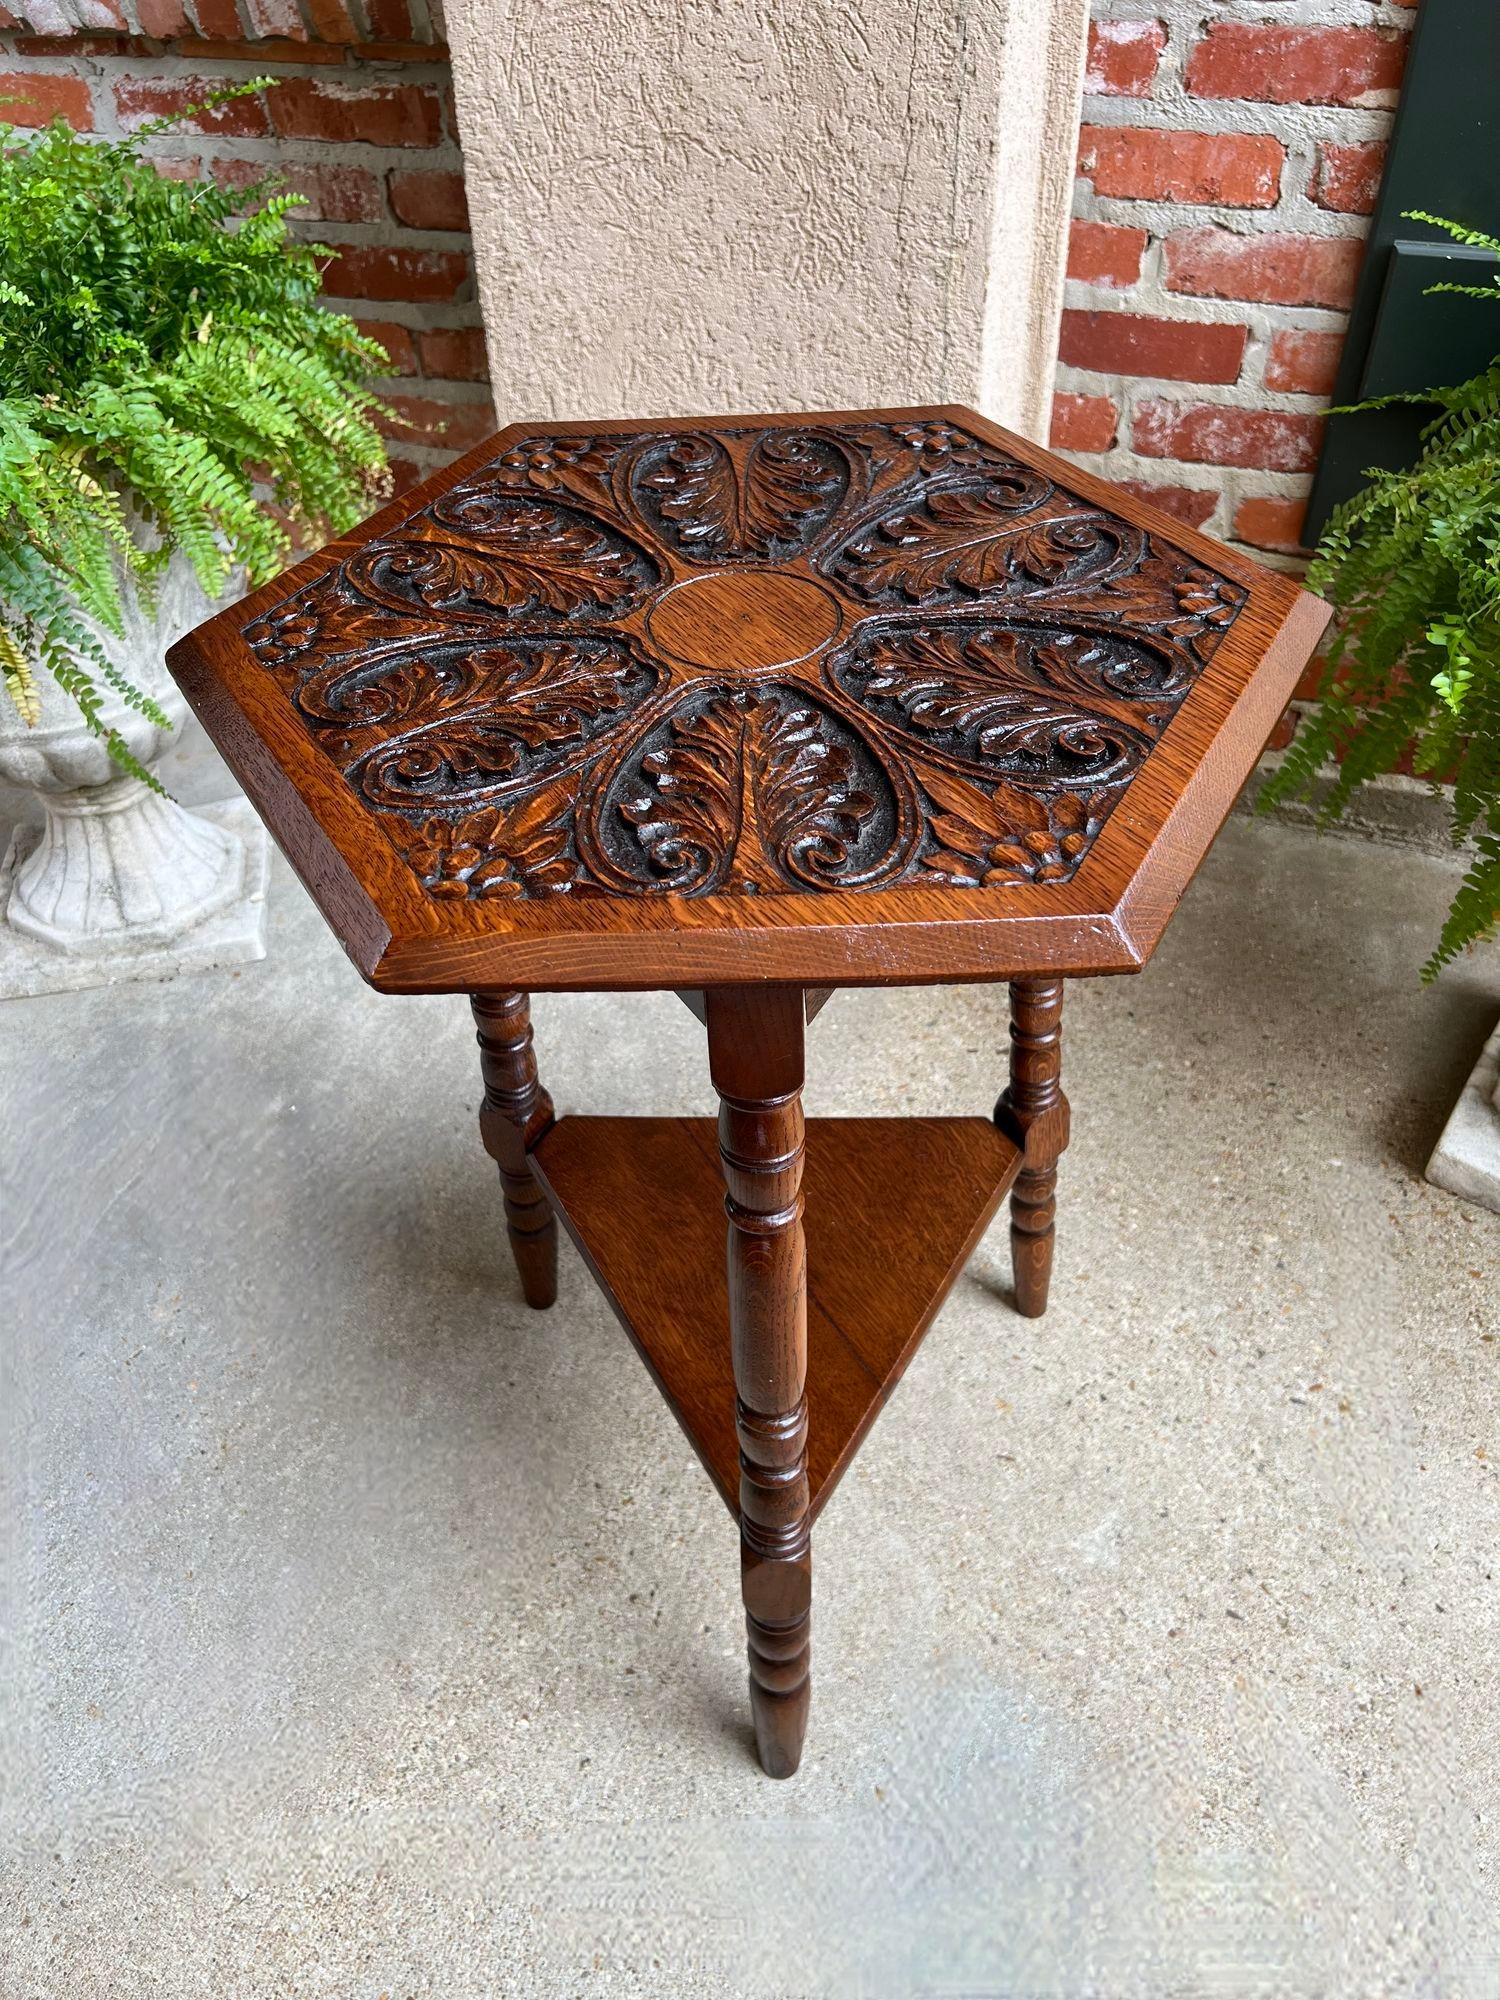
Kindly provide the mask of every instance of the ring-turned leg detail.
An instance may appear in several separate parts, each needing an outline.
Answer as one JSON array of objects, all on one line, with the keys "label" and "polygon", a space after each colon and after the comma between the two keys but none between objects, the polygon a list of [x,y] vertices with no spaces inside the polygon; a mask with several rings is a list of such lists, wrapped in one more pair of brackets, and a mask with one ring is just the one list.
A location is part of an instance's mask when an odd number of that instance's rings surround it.
[{"label": "ring-turned leg detail", "polygon": [[811,1556],[805,1386],[807,1353],[806,1266],[801,1187],[805,1133],[800,1094],[803,1077],[803,996],[800,989],[718,989],[705,996],[711,1073],[721,1100],[718,1139],[727,1193],[730,1325],[739,1447],[742,1592],[747,1618],[751,1705],[760,1762],[770,1777],[789,1777],[800,1762],[810,1703]]},{"label": "ring-turned leg detail", "polygon": [[1011,982],[1010,1081],[995,1107],[994,1120],[1024,1152],[1025,1160],[1011,1196],[1011,1245],[1017,1309],[1024,1315],[1037,1318],[1045,1312],[1053,1260],[1057,1163],[1069,1139],[1069,1106],[1061,1087],[1061,1027],[1063,980],[1025,980]]},{"label": "ring-turned leg detail", "polygon": [[553,1121],[553,1104],[538,1080],[527,994],[517,992],[471,995],[485,1091],[479,1117],[482,1143],[499,1168],[509,1240],[527,1304],[538,1309],[552,1305],[557,1293],[557,1224],[551,1208],[527,1156]]}]

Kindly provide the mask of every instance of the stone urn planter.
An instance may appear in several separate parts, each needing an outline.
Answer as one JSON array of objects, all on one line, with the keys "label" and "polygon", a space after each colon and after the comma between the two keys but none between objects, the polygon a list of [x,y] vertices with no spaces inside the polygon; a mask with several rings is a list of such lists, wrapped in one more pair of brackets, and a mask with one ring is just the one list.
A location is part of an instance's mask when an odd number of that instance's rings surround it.
[{"label": "stone urn planter", "polygon": [[[41,717],[29,727],[9,703],[0,703],[0,776],[38,796],[42,823],[18,826],[0,867],[0,996],[91,986],[123,978],[148,978],[263,957],[267,837],[242,798],[190,811],[125,773],[111,759],[105,742],[88,731],[73,700],[46,674],[40,675]],[[176,725],[187,711],[163,664],[165,648],[210,612],[190,565],[175,555],[148,609],[128,578],[122,582],[125,636],[94,629],[101,644],[128,679],[157,700]],[[148,770],[172,738],[110,691],[102,713]]]},{"label": "stone urn planter", "polygon": [[1441,1188],[1500,1213],[1500,1023],[1496,1024],[1427,1166],[1427,1178]]}]

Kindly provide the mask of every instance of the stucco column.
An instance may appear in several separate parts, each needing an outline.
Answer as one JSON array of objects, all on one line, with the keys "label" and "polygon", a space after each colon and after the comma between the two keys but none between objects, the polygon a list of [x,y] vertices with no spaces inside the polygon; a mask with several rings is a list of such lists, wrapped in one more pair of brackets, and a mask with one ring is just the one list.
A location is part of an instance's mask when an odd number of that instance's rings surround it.
[{"label": "stucco column", "polygon": [[1087,18],[1087,0],[449,0],[448,16],[478,274],[500,417],[643,415],[962,400],[1031,435],[1042,435],[1053,364]]}]

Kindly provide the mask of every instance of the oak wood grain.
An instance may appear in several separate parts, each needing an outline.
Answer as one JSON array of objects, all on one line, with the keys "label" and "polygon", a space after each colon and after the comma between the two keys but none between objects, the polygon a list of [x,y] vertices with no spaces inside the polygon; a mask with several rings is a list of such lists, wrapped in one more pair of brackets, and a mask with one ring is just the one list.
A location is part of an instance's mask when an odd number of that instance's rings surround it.
[{"label": "oak wood grain", "polygon": [[996,1122],[1023,1150],[1025,1160],[1011,1196],[1011,1246],[1017,1308],[1026,1317],[1039,1317],[1045,1312],[1053,1263],[1058,1159],[1068,1143],[1070,1110],[1061,1086],[1063,980],[1019,980],[1011,983],[1010,1079],[993,1112]]},{"label": "oak wood grain", "polygon": [[555,1302],[557,1286],[557,1227],[545,1194],[532,1169],[529,1153],[553,1122],[553,1103],[539,1082],[527,995],[515,992],[471,996],[485,1092],[479,1115],[482,1144],[498,1166],[509,1241],[528,1305],[542,1310]]},{"label": "oak wood grain", "polygon": [[[810,1515],[820,1515],[1014,1180],[1022,1157],[1013,1142],[982,1117],[809,1119],[803,1189],[808,1258],[808,1470]],[[730,1354],[721,1180],[714,1122],[704,1118],[560,1117],[532,1158],[564,1225],[731,1513],[737,1514],[739,1467]]]},{"label": "oak wood grain", "polygon": [[806,1134],[802,1106],[805,1012],[800,988],[712,989],[705,994],[710,1073],[720,1097],[718,1139],[727,1221],[727,1297],[740,1473],[741,1589],[746,1614],[751,1708],[761,1765],[772,1778],[790,1777],[800,1764],[810,1705],[811,1519],[807,1459],[807,1268],[802,1189]]}]

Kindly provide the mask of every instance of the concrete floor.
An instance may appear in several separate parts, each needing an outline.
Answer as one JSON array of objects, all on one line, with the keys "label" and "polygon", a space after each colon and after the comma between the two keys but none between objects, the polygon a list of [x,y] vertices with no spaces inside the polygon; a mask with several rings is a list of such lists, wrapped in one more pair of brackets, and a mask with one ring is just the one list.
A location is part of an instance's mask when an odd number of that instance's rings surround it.
[{"label": "concrete floor", "polygon": [[[496,1186],[475,1135],[476,1065],[463,1002],[381,999],[362,987],[279,862],[268,961],[241,972],[4,1005],[7,1470],[11,1472],[2,1993],[6,2000],[642,1995],[1238,2000],[1500,1994],[1496,1551],[1500,1518],[1500,1221],[1426,1186],[1419,1168],[1497,1010],[1500,958],[1473,957],[1427,992],[1415,980],[1454,875],[1451,864],[1239,819],[1226,832],[1150,971],[1074,991],[1066,1072],[1075,1107],[1052,1312],[1038,1324],[1009,1311],[1004,1224],[991,1231],[817,1531],[813,1729],[802,1776],[773,1787],[749,1761],[734,1536],[721,1507],[571,1250],[551,1314],[524,1309],[505,1251]],[[976,989],[840,995],[811,1035],[811,1111],[988,1110],[1002,1073],[1003,996]],[[560,1110],[707,1110],[702,1031],[673,998],[542,998],[537,1040]]]}]

